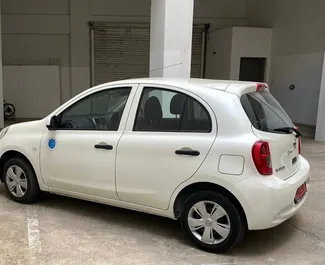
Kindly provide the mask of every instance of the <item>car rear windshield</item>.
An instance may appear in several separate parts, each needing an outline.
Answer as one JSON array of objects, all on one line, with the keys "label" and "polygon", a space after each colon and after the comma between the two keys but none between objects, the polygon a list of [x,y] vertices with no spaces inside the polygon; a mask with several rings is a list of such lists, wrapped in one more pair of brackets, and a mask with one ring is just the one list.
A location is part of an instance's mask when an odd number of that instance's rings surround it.
[{"label": "car rear windshield", "polygon": [[255,92],[244,94],[241,98],[241,103],[246,113],[252,124],[256,129],[269,132],[280,133],[273,130],[283,127],[294,127],[294,125],[290,118],[285,111],[273,96],[267,91],[263,91],[261,92]]}]

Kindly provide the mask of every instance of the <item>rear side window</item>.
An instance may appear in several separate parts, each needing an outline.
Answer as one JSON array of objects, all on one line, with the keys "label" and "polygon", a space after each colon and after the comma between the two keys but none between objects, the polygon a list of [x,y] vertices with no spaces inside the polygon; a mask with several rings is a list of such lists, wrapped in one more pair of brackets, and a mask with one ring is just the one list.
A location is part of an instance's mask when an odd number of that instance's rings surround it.
[{"label": "rear side window", "polygon": [[186,132],[207,133],[211,132],[212,125],[209,113],[203,105],[193,98],[182,93],[170,90],[146,87],[143,91],[138,109],[137,116],[135,121],[134,130],[137,131],[176,132]]},{"label": "rear side window", "polygon": [[290,118],[285,111],[272,95],[267,91],[260,92],[256,92],[245,94],[241,97],[241,103],[245,111],[253,126],[257,129],[262,131],[271,132],[275,132],[274,130],[278,128],[287,127],[294,127],[294,125]]}]

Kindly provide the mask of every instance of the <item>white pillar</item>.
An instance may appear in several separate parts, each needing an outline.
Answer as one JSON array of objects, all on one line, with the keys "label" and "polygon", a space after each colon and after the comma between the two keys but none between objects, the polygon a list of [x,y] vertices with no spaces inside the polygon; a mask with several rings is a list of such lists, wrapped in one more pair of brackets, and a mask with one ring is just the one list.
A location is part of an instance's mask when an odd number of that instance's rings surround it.
[{"label": "white pillar", "polygon": [[194,0],[151,0],[151,29],[150,52],[150,77],[176,77],[189,78],[191,70],[192,31],[193,29],[193,18]]},{"label": "white pillar", "polygon": [[3,109],[3,105],[2,101],[4,97],[3,88],[3,79],[2,62],[2,39],[1,22],[1,0],[0,1],[0,100],[1,98],[0,107],[0,128],[4,128],[4,118]]},{"label": "white pillar", "polygon": [[322,77],[320,91],[319,98],[318,111],[316,127],[316,131],[315,140],[318,141],[325,142],[325,55],[324,53],[323,69],[322,73]]},{"label": "white pillar", "polygon": [[89,38],[89,28],[88,24],[89,18],[89,11],[88,0],[70,0],[70,38],[70,46],[71,56],[70,60],[71,64],[71,96],[74,96],[87,89],[90,87],[90,71]]}]

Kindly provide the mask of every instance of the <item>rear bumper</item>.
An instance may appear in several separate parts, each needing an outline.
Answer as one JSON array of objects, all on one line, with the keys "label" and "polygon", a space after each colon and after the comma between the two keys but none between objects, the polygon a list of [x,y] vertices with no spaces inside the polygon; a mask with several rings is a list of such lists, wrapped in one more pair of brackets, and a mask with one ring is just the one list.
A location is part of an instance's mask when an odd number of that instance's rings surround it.
[{"label": "rear bumper", "polygon": [[[248,229],[253,230],[266,229],[277,226],[291,217],[297,212],[304,203],[308,194],[309,184],[309,178],[310,166],[306,159],[301,156],[301,167],[294,175],[285,181],[273,176],[266,177],[256,176],[251,177],[237,184],[237,187],[244,196],[246,203],[247,209],[245,209],[248,225]],[[301,199],[299,203],[295,204],[294,199],[297,189],[307,181],[307,192],[303,198]]]}]

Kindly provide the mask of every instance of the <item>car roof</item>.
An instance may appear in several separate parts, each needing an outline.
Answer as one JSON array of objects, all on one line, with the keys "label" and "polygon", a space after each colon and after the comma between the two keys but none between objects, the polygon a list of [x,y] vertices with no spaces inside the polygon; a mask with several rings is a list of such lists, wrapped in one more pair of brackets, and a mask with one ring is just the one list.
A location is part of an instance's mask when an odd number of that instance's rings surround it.
[{"label": "car roof", "polygon": [[249,87],[256,87],[257,82],[236,81],[230,80],[218,80],[208,79],[186,78],[138,78],[136,79],[128,79],[107,83],[104,85],[116,85],[129,84],[136,83],[134,84],[155,85],[163,85],[170,86],[179,87],[185,90],[191,91],[195,91],[196,86],[197,87],[214,89],[223,91],[227,90],[227,88],[231,87],[231,92],[239,92],[243,89]]}]

